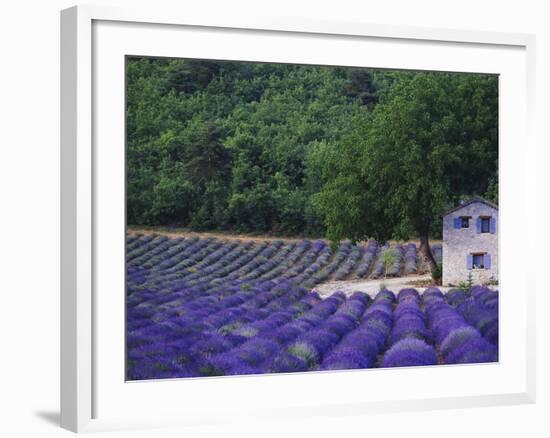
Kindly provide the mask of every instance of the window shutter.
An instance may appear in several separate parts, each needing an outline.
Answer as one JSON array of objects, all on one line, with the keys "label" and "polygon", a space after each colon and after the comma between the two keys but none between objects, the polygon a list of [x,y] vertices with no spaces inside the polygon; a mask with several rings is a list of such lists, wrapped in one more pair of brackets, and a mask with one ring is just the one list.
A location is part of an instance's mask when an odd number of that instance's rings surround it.
[{"label": "window shutter", "polygon": [[470,254],[468,254],[467,257],[467,269],[469,270],[473,269],[473,256]]},{"label": "window shutter", "polygon": [[491,218],[490,221],[490,232],[491,234],[495,234],[496,230],[496,220],[495,218]]},{"label": "window shutter", "polygon": [[481,233],[481,225],[482,221],[480,217],[478,217],[476,221],[476,229],[478,234]]},{"label": "window shutter", "polygon": [[457,229],[461,228],[461,221],[460,217],[456,217],[455,219],[454,217],[454,228]]},{"label": "window shutter", "polygon": [[487,269],[491,269],[491,258],[490,254],[485,254],[484,260],[485,268]]}]

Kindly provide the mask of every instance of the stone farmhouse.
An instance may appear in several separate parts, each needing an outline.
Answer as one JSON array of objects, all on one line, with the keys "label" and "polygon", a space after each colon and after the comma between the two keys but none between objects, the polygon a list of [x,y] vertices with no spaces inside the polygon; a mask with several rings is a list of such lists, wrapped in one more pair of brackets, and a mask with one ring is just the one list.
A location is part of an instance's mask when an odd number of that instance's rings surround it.
[{"label": "stone farmhouse", "polygon": [[443,214],[443,242],[442,279],[443,285],[454,286],[467,279],[470,273],[475,284],[481,284],[498,279],[498,205],[481,198],[474,198],[448,211]]}]

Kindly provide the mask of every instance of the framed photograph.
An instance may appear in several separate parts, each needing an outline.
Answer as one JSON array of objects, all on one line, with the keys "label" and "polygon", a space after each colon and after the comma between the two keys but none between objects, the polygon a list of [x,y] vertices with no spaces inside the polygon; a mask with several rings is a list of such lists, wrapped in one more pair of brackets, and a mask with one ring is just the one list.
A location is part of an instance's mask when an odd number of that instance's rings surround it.
[{"label": "framed photograph", "polygon": [[534,84],[534,37],[527,35],[273,19],[227,22],[155,10],[143,11],[77,6],[61,12],[62,164],[61,425],[73,431],[207,424],[248,418],[265,419],[527,403],[535,402],[534,318],[535,272],[525,258],[535,249],[534,234],[524,232],[535,223],[535,146],[532,132]]}]

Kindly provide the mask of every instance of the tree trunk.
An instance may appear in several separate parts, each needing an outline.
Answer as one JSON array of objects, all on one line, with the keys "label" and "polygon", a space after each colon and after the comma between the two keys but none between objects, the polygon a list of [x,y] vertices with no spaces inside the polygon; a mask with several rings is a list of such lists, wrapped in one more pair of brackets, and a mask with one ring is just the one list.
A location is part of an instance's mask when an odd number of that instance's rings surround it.
[{"label": "tree trunk", "polygon": [[421,235],[420,238],[420,250],[426,257],[430,265],[430,266],[432,273],[437,266],[437,263],[434,256],[430,246],[429,241],[428,235]]}]

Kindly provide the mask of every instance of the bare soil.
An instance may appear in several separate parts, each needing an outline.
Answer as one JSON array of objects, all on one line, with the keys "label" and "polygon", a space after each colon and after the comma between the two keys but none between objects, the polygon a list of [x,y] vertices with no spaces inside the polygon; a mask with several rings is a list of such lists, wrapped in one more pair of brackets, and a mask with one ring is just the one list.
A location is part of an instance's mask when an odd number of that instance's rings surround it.
[{"label": "bare soil", "polygon": [[[186,237],[191,237],[196,236],[200,238],[215,238],[225,240],[235,240],[259,242],[282,241],[294,242],[306,239],[305,237],[285,237],[261,235],[262,236],[248,234],[244,234],[219,232],[200,232],[192,231],[182,228],[152,227],[127,227],[127,234],[140,234],[147,235],[154,234],[163,235],[171,238]],[[319,238],[309,238],[313,240],[326,240]]]},{"label": "bare soil", "polygon": [[[427,288],[432,286],[430,274],[422,274],[403,277],[371,280],[365,279],[337,281],[331,281],[319,284],[313,290],[317,292],[323,298],[328,296],[335,292],[340,291],[344,292],[346,295],[350,295],[354,292],[358,291],[366,293],[373,297],[380,291],[382,283],[387,289],[397,293],[400,289],[413,287],[419,291],[419,293],[423,293]],[[448,292],[449,287],[436,286],[444,293]],[[424,286],[420,287],[416,287],[417,282],[423,282]]]},{"label": "bare soil", "polygon": [[[239,240],[260,242],[271,241],[277,241],[277,240],[293,242],[300,241],[305,239],[316,240],[321,240],[330,243],[325,239],[321,237],[286,236],[243,234],[228,232],[199,232],[193,231],[183,228],[179,228],[155,226],[148,227],[142,226],[127,226],[127,234],[145,234],[143,235],[155,234],[164,235],[171,238],[196,236],[200,238],[214,238],[232,240]],[[419,248],[419,241],[415,240],[410,240],[405,243],[415,243]],[[441,243],[441,240],[430,240],[431,244]],[[393,240],[388,242],[391,244],[398,242]],[[366,244],[368,242],[358,242]]]}]

